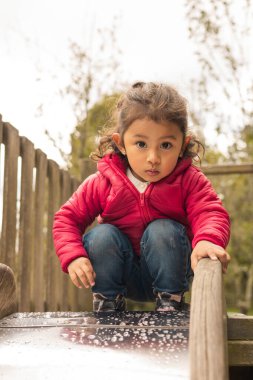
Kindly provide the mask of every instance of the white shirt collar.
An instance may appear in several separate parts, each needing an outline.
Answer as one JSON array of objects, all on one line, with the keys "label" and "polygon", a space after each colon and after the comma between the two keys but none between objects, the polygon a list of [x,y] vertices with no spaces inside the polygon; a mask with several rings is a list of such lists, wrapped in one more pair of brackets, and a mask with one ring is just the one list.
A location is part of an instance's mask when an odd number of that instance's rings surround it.
[{"label": "white shirt collar", "polygon": [[134,176],[130,168],[128,168],[127,171],[127,176],[129,179],[137,189],[139,192],[143,193],[146,189],[149,184],[149,182],[145,182],[141,181]]}]

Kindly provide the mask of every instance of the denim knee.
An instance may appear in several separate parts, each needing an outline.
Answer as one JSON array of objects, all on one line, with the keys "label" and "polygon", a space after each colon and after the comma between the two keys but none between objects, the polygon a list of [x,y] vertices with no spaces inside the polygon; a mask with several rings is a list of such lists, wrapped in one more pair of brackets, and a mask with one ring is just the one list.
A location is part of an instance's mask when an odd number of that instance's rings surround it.
[{"label": "denim knee", "polygon": [[157,219],[149,224],[146,229],[143,235],[142,240],[143,241],[150,239],[154,240],[154,242],[158,242],[161,238],[169,239],[172,244],[174,239],[179,235],[185,234],[186,233],[185,228],[183,225],[173,220],[167,219]]},{"label": "denim knee", "polygon": [[127,239],[121,232],[118,228],[113,225],[109,224],[101,224],[93,228],[93,229],[83,236],[83,243],[85,248],[89,254],[95,251],[99,253],[104,253],[107,249],[111,250],[112,247],[116,245],[124,251],[127,246],[128,249],[129,243]]},{"label": "denim knee", "polygon": [[131,245],[127,237],[115,226],[108,224],[102,224],[95,227],[83,237],[83,243],[86,250],[87,251],[96,275],[95,285],[93,286],[92,291],[96,293],[100,293],[106,297],[114,298],[119,294],[126,295],[126,279],[129,277],[131,270],[133,255]]},{"label": "denim knee", "polygon": [[167,219],[159,219],[149,224],[144,233],[141,242],[141,256],[153,280],[153,287],[155,291],[162,291],[172,293],[179,293],[188,290],[188,281],[187,279],[190,268],[190,260],[191,248],[185,227],[181,224],[175,221]]}]

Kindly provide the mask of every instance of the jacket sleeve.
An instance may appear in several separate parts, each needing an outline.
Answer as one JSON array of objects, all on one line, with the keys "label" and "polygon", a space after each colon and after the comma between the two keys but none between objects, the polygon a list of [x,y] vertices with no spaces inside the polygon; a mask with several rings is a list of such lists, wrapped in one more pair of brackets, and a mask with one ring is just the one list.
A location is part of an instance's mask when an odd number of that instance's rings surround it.
[{"label": "jacket sleeve", "polygon": [[61,265],[63,271],[67,273],[68,272],[67,267],[73,260],[79,257],[89,257],[82,243],[82,236],[86,229],[101,212],[100,197],[99,198],[100,175],[96,173],[86,179],[66,203],[56,213],[54,217],[53,232],[53,236],[56,253],[58,255]]},{"label": "jacket sleeve", "polygon": [[191,167],[189,170],[189,175],[187,175],[183,185],[183,189],[185,198],[185,203],[186,211],[191,230],[193,234],[192,247],[194,248],[199,241],[206,240],[225,248],[229,242],[230,232],[230,221],[228,213],[222,205],[222,203],[209,181],[202,172],[195,168]]}]

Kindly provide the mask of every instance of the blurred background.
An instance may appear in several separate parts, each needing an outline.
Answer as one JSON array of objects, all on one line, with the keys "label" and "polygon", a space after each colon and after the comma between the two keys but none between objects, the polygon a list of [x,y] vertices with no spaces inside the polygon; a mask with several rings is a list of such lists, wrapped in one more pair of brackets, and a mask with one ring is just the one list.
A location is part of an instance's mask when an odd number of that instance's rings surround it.
[{"label": "blurred background", "polygon": [[[161,81],[174,85],[189,101],[190,128],[200,137],[206,147],[206,153],[202,164],[246,163],[253,160],[253,0],[137,0],[53,0],[0,0],[0,111],[4,121],[8,121],[39,148],[62,167],[67,169],[79,180],[83,179],[82,163],[94,149],[96,137],[100,128],[106,123],[116,99],[123,90],[135,81]],[[253,265],[253,174],[234,174],[209,177],[230,214],[232,222],[232,235],[229,249],[232,259],[229,272],[225,277],[227,303],[230,310],[238,310],[252,314]]]}]

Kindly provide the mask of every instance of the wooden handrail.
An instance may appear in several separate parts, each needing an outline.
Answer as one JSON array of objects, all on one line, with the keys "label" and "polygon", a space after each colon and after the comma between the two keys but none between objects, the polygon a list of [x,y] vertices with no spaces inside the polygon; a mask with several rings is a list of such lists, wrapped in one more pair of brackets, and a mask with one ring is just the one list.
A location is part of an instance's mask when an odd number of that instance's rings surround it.
[{"label": "wooden handrail", "polygon": [[253,174],[253,163],[245,163],[243,164],[236,164],[216,165],[206,165],[201,166],[201,170],[207,175],[217,175],[238,174]]},{"label": "wooden handrail", "polygon": [[[233,164],[235,163],[222,164],[212,165],[201,165],[200,168],[206,175],[217,175],[240,174],[253,174],[253,162],[248,162],[250,163]],[[96,171],[96,163],[88,158],[84,158],[81,163],[82,173],[82,178],[85,178]]]},{"label": "wooden handrail", "polygon": [[226,315],[223,288],[222,270],[220,261],[213,261],[210,259],[202,259],[199,262],[195,271],[192,290],[190,317],[190,332],[189,343],[191,380],[228,380],[227,340]]}]

